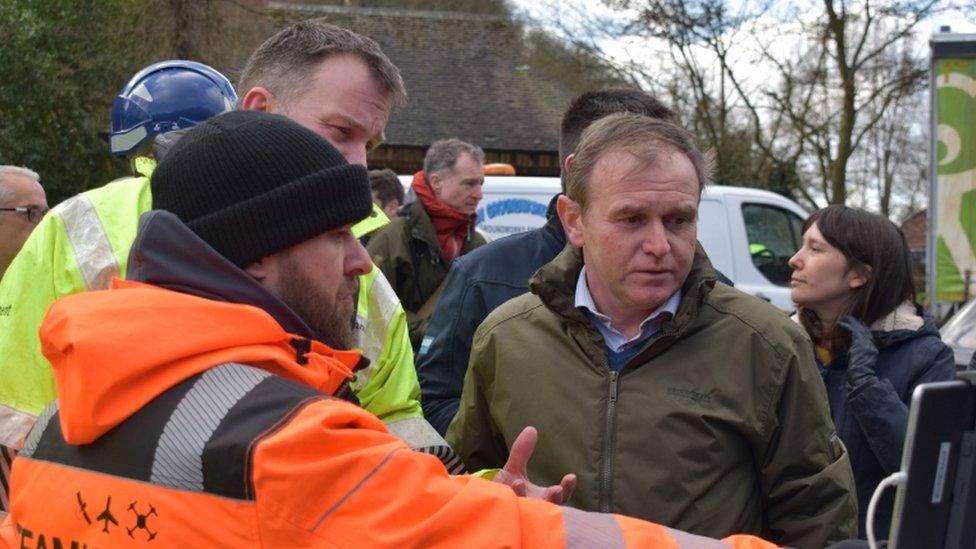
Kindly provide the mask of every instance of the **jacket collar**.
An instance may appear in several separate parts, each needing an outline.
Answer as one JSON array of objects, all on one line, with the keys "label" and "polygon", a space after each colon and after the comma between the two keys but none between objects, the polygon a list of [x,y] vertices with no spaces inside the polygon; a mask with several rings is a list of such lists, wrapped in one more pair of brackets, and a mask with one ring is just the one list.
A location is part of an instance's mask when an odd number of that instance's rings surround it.
[{"label": "jacket collar", "polygon": [[212,300],[253,306],[268,312],[287,332],[307,338],[319,339],[318,335],[288,306],[244,271],[227,260],[194,233],[172,213],[154,209],[141,217],[139,229],[129,257],[127,279],[137,281]]},{"label": "jacket collar", "polygon": [[[554,260],[540,268],[529,281],[530,291],[538,296],[547,307],[566,322],[584,325],[598,333],[583,313],[575,307],[575,289],[583,263],[583,249],[568,244]],[[706,297],[714,287],[716,280],[715,272],[708,258],[700,244],[696,244],[696,248],[691,270],[681,289],[682,299],[676,314],[672,320],[665,322],[665,331],[681,332],[694,321]]]},{"label": "jacket collar", "polygon": [[[406,217],[411,237],[428,245],[437,255],[446,267],[449,263],[445,258],[438,239],[436,231],[429,215],[418,199],[403,207],[400,211],[399,216]],[[475,227],[474,222],[476,218],[472,216],[472,220],[468,225],[466,235],[462,244],[459,256],[463,255],[471,250]]]},{"label": "jacket collar", "polygon": [[909,340],[925,336],[941,337],[930,316],[921,307],[907,301],[898,306],[893,312],[872,324],[871,329],[874,334],[876,342],[879,348],[883,348],[898,344]]},{"label": "jacket collar", "polygon": [[407,217],[411,237],[427,244],[432,250],[436,250],[439,257],[443,260],[443,255],[437,237],[436,231],[430,218],[419,199],[404,207],[399,215]]},{"label": "jacket collar", "polygon": [[893,311],[886,316],[874,322],[871,326],[871,330],[875,332],[889,332],[897,330],[906,330],[915,331],[921,328],[924,324],[924,320],[917,310],[915,305],[908,300],[902,303]]}]

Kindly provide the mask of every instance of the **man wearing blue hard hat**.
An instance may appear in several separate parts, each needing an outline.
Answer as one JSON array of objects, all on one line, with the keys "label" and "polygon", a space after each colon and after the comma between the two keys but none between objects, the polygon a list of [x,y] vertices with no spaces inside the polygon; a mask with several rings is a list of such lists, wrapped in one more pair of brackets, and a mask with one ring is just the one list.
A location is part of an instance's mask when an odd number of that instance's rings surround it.
[{"label": "man wearing blue hard hat", "polygon": [[202,122],[217,114],[235,109],[237,96],[229,80],[220,73],[207,65],[192,61],[174,60],[157,63],[140,70],[125,86],[114,102],[111,115],[111,131],[109,137],[109,148],[113,155],[131,157],[151,143],[150,138],[177,130],[185,130]]},{"label": "man wearing blue hard hat", "polygon": [[[237,97],[229,80],[210,66],[192,61],[173,60],[154,64],[139,71],[123,88],[113,105],[109,143],[111,153],[129,160],[133,175],[83,193],[61,203],[43,218],[10,265],[0,283],[0,410],[0,461],[8,461],[11,454],[20,448],[37,414],[56,397],[49,364],[41,353],[37,330],[48,307],[56,298],[88,290],[107,289],[112,277],[125,277],[129,249],[137,231],[138,214],[152,208],[149,182],[159,151],[178,130],[185,130],[214,116],[234,109]],[[5,512],[8,463],[0,463],[0,518]]]}]

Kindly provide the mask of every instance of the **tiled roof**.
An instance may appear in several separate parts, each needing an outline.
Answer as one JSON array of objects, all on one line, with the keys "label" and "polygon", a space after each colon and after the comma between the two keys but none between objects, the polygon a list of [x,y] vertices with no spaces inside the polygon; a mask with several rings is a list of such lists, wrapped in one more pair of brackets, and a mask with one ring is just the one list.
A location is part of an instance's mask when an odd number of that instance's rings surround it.
[{"label": "tiled roof", "polygon": [[286,8],[291,14],[288,22],[305,17],[321,17],[375,39],[401,71],[409,97],[408,103],[394,112],[386,131],[388,145],[426,146],[436,139],[456,137],[487,149],[533,151],[556,151],[558,147],[558,125],[563,112],[574,95],[572,91],[532,69],[523,61],[521,31],[518,26],[501,17],[457,13],[332,6],[316,6],[271,2],[270,7]]}]

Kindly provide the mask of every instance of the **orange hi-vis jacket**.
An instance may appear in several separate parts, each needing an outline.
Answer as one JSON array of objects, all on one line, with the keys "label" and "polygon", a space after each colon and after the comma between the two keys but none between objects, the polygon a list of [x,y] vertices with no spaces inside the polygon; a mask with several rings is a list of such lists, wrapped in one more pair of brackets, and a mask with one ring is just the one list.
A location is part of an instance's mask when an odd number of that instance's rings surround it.
[{"label": "orange hi-vis jacket", "polygon": [[112,290],[77,294],[55,302],[40,329],[44,353],[53,365],[59,400],[40,416],[13,468],[11,514],[0,529],[0,544],[15,547],[510,547],[773,547],[757,538],[738,536],[719,542],[620,516],[583,512],[517,496],[509,487],[470,476],[450,476],[436,457],[414,451],[387,431],[380,420],[358,406],[330,395],[348,379],[360,359],[358,353],[334,350],[315,340],[299,344],[263,309],[201,298],[139,283],[115,280]]}]

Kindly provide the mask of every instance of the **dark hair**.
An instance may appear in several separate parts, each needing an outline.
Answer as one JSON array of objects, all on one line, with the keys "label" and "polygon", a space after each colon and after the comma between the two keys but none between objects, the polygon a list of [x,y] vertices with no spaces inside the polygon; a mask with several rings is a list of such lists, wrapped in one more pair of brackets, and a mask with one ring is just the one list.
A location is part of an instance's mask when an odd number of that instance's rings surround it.
[{"label": "dark hair", "polygon": [[267,89],[281,102],[289,102],[301,96],[309,89],[314,81],[310,76],[313,70],[323,61],[332,55],[349,54],[358,56],[367,66],[378,83],[387,93],[394,108],[406,101],[406,93],[400,72],[383,52],[375,41],[345,28],[328,23],[323,19],[309,19],[286,27],[265,41],[249,58],[240,76],[238,88],[241,92],[239,101],[243,101],[245,93],[257,85]]},{"label": "dark hair", "polygon": [[590,125],[583,133],[574,158],[565,176],[566,194],[585,211],[587,207],[587,184],[600,159],[607,153],[617,150],[627,152],[638,160],[639,168],[656,165],[662,157],[672,152],[677,152],[686,156],[694,168],[699,185],[698,194],[700,199],[703,188],[710,182],[714,166],[711,155],[701,151],[693,135],[683,128],[669,121],[631,113],[618,113],[606,116]]},{"label": "dark hair", "polygon": [[371,191],[375,193],[384,207],[390,202],[395,200],[402,205],[405,197],[403,187],[395,173],[389,169],[380,169],[368,171]]},{"label": "dark hair", "polygon": [[[839,205],[833,205],[813,213],[805,222],[802,229],[804,234],[815,223],[826,241],[841,252],[848,261],[849,268],[868,267],[868,281],[855,291],[840,319],[849,314],[869,326],[876,321],[885,317],[906,301],[915,304],[915,293],[910,252],[904,235],[898,227],[885,217],[860,209]],[[848,339],[844,330],[835,330],[831,333],[825,333],[816,315],[811,311],[800,308],[799,315],[802,324],[816,341],[827,345],[832,354],[844,351],[848,345]]]},{"label": "dark hair", "polygon": [[575,98],[562,117],[559,142],[559,156],[561,168],[565,162],[565,158],[576,149],[583,131],[595,121],[611,114],[627,112],[675,122],[676,114],[652,96],[641,90],[629,88],[608,88],[600,90],[586,92]]}]

